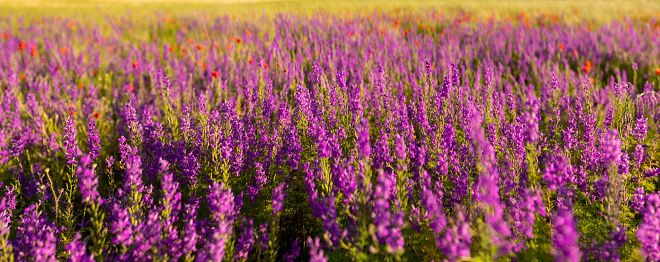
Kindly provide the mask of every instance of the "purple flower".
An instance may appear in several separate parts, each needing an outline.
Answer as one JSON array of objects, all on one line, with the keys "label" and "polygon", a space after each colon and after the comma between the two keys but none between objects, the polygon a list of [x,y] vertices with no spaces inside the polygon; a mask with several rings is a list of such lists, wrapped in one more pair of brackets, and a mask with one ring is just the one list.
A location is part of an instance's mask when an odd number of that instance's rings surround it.
[{"label": "purple flower", "polygon": [[234,195],[229,188],[225,188],[225,184],[218,184],[217,182],[213,182],[210,187],[210,191],[207,197],[209,211],[211,215],[211,219],[209,222],[210,229],[207,241],[204,246],[204,252],[197,257],[198,260],[205,260],[220,261],[224,257],[226,244],[227,244],[232,234],[233,228],[232,226],[238,214],[235,205]]},{"label": "purple flower", "polygon": [[96,159],[99,156],[100,152],[100,139],[99,134],[94,121],[90,119],[88,126],[88,137],[89,147],[90,153],[89,151],[90,156],[92,159],[92,161]]},{"label": "purple flower", "polygon": [[613,122],[614,108],[610,105],[608,105],[606,114],[603,125],[604,125],[605,129],[607,129],[611,128]]},{"label": "purple flower", "polygon": [[98,191],[98,179],[95,175],[95,170],[91,167],[93,159],[91,155],[86,154],[81,157],[78,167],[77,165],[76,175],[78,178],[79,186],[81,191],[81,195],[85,204],[91,205],[95,203],[100,204],[103,202]]},{"label": "purple flower", "polygon": [[176,259],[181,256],[179,249],[180,241],[178,238],[178,232],[174,224],[178,220],[179,212],[181,208],[181,193],[179,190],[179,184],[174,180],[173,176],[169,170],[169,165],[167,161],[160,159],[159,164],[160,168],[159,173],[163,175],[161,177],[162,193],[163,197],[162,197],[160,209],[160,215],[163,231],[163,237],[160,239],[158,251],[163,252],[171,258]]},{"label": "purple flower", "polygon": [[362,118],[360,122],[360,126],[358,128],[357,149],[358,148],[359,155],[361,159],[366,159],[370,157],[371,155],[370,137],[369,132],[369,126],[368,121],[366,118]]},{"label": "purple flower", "polygon": [[196,199],[192,198],[190,204],[186,204],[184,210],[185,210],[183,220],[183,233],[181,236],[181,249],[184,254],[187,258],[191,258],[192,254],[197,251],[197,244],[199,237],[196,229],[198,224],[197,219],[196,220],[197,214],[198,204]]},{"label": "purple flower", "polygon": [[112,156],[108,156],[110,157],[106,158],[106,168],[112,170],[113,167],[112,167],[114,163],[114,157]]},{"label": "purple flower", "polygon": [[17,237],[15,244],[16,253],[20,261],[31,259],[35,261],[56,261],[56,246],[55,227],[51,223],[47,222],[45,217],[41,215],[41,211],[38,210],[36,205],[31,205],[25,209],[20,221],[22,222],[16,233]]},{"label": "purple flower", "polygon": [[79,150],[78,145],[76,139],[76,130],[74,120],[69,116],[65,121],[64,134],[63,142],[65,147],[66,155],[68,162],[66,163],[73,165],[78,162],[76,158],[79,156]]},{"label": "purple flower", "polygon": [[406,149],[405,142],[402,136],[398,134],[396,134],[395,137],[395,154],[398,160],[405,160],[406,158]]},{"label": "purple flower", "polygon": [[638,141],[639,143],[643,142],[646,136],[648,127],[647,126],[648,119],[642,116],[642,117],[637,118],[636,122],[635,123],[634,134]]},{"label": "purple flower", "polygon": [[269,233],[269,224],[270,223],[266,222],[260,226],[259,235],[259,245],[262,250],[267,250],[269,246],[269,242],[270,238]]},{"label": "purple flower", "polygon": [[328,257],[325,256],[318,237],[316,237],[313,239],[310,237],[308,237],[306,242],[310,249],[309,253],[310,257],[310,262],[324,262],[328,261]]},{"label": "purple flower", "polygon": [[568,162],[568,158],[564,155],[556,152],[548,156],[548,164],[547,162],[543,174],[543,180],[547,182],[549,189],[554,191],[561,187],[563,187],[566,182],[573,172],[571,166]]},{"label": "purple flower", "polygon": [[608,131],[601,141],[602,151],[602,161],[605,167],[611,164],[619,163],[622,154],[621,150],[621,146],[622,142],[618,138],[618,131],[615,129],[611,129],[613,130]]},{"label": "purple flower", "polygon": [[133,242],[133,227],[130,220],[129,210],[121,207],[118,203],[114,203],[111,214],[113,214],[113,218],[110,224],[110,232],[113,236],[113,237],[110,243],[113,245],[120,245],[126,247],[130,246]]},{"label": "purple flower", "polygon": [[554,246],[553,253],[556,261],[580,261],[582,254],[578,245],[579,234],[576,230],[576,225],[571,211],[567,209],[561,209],[553,215],[553,242]]},{"label": "purple flower", "polygon": [[643,213],[643,219],[637,231],[637,237],[641,245],[641,254],[649,261],[656,261],[660,260],[660,241],[657,240],[660,236],[660,196],[657,194],[650,194],[646,200],[646,207]]},{"label": "purple flower", "polygon": [[254,236],[253,219],[246,220],[248,219],[244,218],[243,217],[241,225],[240,234],[238,237],[236,248],[235,260],[243,260],[248,258],[249,252],[253,249],[254,243]]},{"label": "purple flower", "polygon": [[389,140],[388,134],[381,131],[381,135],[377,142],[376,141],[375,147],[373,150],[373,168],[376,169],[382,168],[393,162],[394,160],[390,153],[390,149],[388,140]]},{"label": "purple flower", "polygon": [[378,241],[378,244],[385,245],[386,251],[391,254],[400,253],[404,252],[404,239],[402,235],[402,230],[404,226],[404,217],[405,213],[401,212],[392,212],[390,203],[391,201],[398,202],[398,200],[394,200],[391,190],[396,188],[396,179],[394,175],[385,172],[381,169],[379,172],[378,181],[379,182],[374,191],[374,206],[371,213],[371,217],[375,228],[375,236]]},{"label": "purple flower", "polygon": [[273,191],[272,200],[272,213],[274,218],[278,213],[282,211],[284,203],[284,198],[286,194],[285,189],[285,182],[281,182]]},{"label": "purple flower", "polygon": [[634,192],[631,202],[630,207],[632,211],[636,212],[641,214],[644,210],[645,202],[646,195],[643,187],[638,187]]},{"label": "purple flower", "polygon": [[472,242],[470,228],[470,223],[463,211],[458,207],[457,210],[456,218],[450,220],[451,224],[440,238],[436,239],[437,246],[451,261],[455,261],[457,258],[470,257],[470,245]]},{"label": "purple flower", "polygon": [[86,255],[86,247],[85,243],[80,241],[81,237],[82,236],[77,232],[73,240],[67,244],[66,249],[69,254],[68,262],[95,262],[93,254]]},{"label": "purple flower", "polygon": [[634,166],[638,168],[640,168],[644,160],[644,148],[643,146],[638,144],[635,148],[635,150],[633,154]]},{"label": "purple flower", "polygon": [[129,201],[130,205],[137,205],[140,200],[141,194],[144,193],[145,189],[142,179],[142,161],[137,149],[126,144],[126,139],[123,137],[119,137],[119,145],[122,163],[125,165],[125,172],[123,178],[123,192],[128,194]]},{"label": "purple flower", "polygon": [[331,247],[335,247],[339,246],[340,239],[346,236],[346,231],[341,229],[341,227],[338,222],[335,205],[337,205],[335,201],[334,196],[331,195],[322,199],[321,202],[322,211],[321,212],[321,218],[325,231],[325,239],[330,242],[328,243]]}]

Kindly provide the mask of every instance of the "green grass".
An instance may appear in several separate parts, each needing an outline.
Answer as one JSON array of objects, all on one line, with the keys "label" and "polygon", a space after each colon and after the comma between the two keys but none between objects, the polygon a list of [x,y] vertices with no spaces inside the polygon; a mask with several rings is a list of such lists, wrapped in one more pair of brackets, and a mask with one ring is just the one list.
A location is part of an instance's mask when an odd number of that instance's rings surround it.
[{"label": "green grass", "polygon": [[452,10],[461,9],[471,12],[478,17],[501,17],[512,16],[522,13],[528,16],[549,15],[562,15],[567,22],[587,20],[601,23],[625,17],[641,18],[660,15],[660,1],[638,0],[564,1],[517,1],[471,0],[452,1],[446,0],[394,0],[384,1],[368,0],[364,1],[354,0],[331,1],[327,0],[286,0],[282,1],[272,0],[198,0],[194,1],[174,0],[0,0],[0,16],[32,18],[46,16],[72,17],[92,22],[104,20],[106,15],[116,16],[149,17],[156,13],[175,16],[182,15],[203,15],[213,16],[226,14],[243,15],[247,19],[254,15],[271,15],[284,12],[313,15],[318,11],[343,14],[348,13],[380,11],[391,11],[405,8],[414,11],[433,10]]}]

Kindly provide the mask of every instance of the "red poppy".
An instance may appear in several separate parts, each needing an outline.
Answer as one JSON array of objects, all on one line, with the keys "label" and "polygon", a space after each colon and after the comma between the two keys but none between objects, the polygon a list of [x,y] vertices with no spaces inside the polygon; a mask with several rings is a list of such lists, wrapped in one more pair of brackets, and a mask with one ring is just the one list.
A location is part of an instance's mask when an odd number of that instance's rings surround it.
[{"label": "red poppy", "polygon": [[252,63],[253,61],[252,57],[251,59],[250,57],[248,60],[249,63]]},{"label": "red poppy", "polygon": [[660,68],[656,68],[655,70],[655,74],[658,75],[660,75]]},{"label": "red poppy", "polygon": [[596,83],[595,82],[594,78],[590,78],[590,82],[592,83]]},{"label": "red poppy", "polygon": [[562,44],[560,44],[559,47],[560,50],[563,50],[564,49],[564,45]]},{"label": "red poppy", "polygon": [[169,50],[171,53],[174,52],[174,47],[169,47]]},{"label": "red poppy", "polygon": [[19,50],[21,50],[21,51],[25,49],[26,49],[26,43],[21,41],[19,44]]},{"label": "red poppy", "polygon": [[262,65],[264,68],[268,69],[268,65],[265,61]]},{"label": "red poppy", "polygon": [[202,51],[204,47],[202,45],[198,45],[198,47],[197,47],[199,51]]},{"label": "red poppy", "polygon": [[136,68],[138,67],[138,62],[136,61],[133,62],[133,67]]},{"label": "red poppy", "polygon": [[100,114],[99,113],[95,113],[93,114],[94,118],[98,119],[100,116]]},{"label": "red poppy", "polygon": [[213,71],[215,72],[212,72],[212,77],[214,78],[218,78],[219,77],[219,73],[217,71]]},{"label": "red poppy", "polygon": [[134,86],[131,84],[130,83],[128,87],[129,91],[133,92],[132,91],[134,90]]},{"label": "red poppy", "polygon": [[237,38],[236,41],[237,43],[241,43],[242,39],[241,41],[241,38]]}]

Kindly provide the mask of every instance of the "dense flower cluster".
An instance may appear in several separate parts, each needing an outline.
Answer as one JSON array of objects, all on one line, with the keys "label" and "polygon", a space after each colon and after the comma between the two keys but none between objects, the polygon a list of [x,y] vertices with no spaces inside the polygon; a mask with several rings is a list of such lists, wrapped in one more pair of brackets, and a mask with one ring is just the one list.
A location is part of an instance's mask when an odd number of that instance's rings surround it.
[{"label": "dense flower cluster", "polygon": [[658,126],[660,119],[658,18],[623,20],[601,25],[565,22],[557,17],[478,18],[467,12],[396,12],[388,13],[300,16],[285,13],[274,17],[158,17],[154,20],[110,17],[103,26],[63,18],[44,18],[40,20],[6,19],[0,25],[0,261],[459,261],[528,261],[538,257],[560,261],[605,260],[660,260],[660,198],[657,193],[660,153]]}]

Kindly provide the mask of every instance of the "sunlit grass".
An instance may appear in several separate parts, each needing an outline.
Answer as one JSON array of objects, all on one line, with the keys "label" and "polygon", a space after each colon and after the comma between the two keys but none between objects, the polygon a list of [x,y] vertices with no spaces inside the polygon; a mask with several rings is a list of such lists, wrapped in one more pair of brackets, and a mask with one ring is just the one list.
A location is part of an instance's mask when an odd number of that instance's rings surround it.
[{"label": "sunlit grass", "polygon": [[436,10],[451,10],[462,9],[482,18],[516,16],[522,14],[526,16],[553,15],[561,16],[565,21],[574,22],[587,20],[602,23],[627,17],[641,18],[660,15],[660,1],[633,0],[629,1],[616,0],[608,1],[503,1],[481,0],[452,1],[446,0],[415,0],[405,1],[401,0],[379,1],[374,0],[358,1],[343,0],[339,1],[317,0],[284,1],[270,0],[197,0],[190,1],[180,0],[58,0],[54,1],[42,0],[0,0],[0,15],[4,17],[21,17],[30,18],[46,16],[56,16],[82,18],[91,21],[103,21],[106,15],[131,16],[136,18],[151,16],[156,13],[175,16],[180,15],[208,15],[212,16],[225,14],[242,15],[247,19],[254,15],[272,15],[285,12],[313,15],[320,11],[327,13],[363,13],[377,11],[389,12],[400,9],[415,11]]}]

